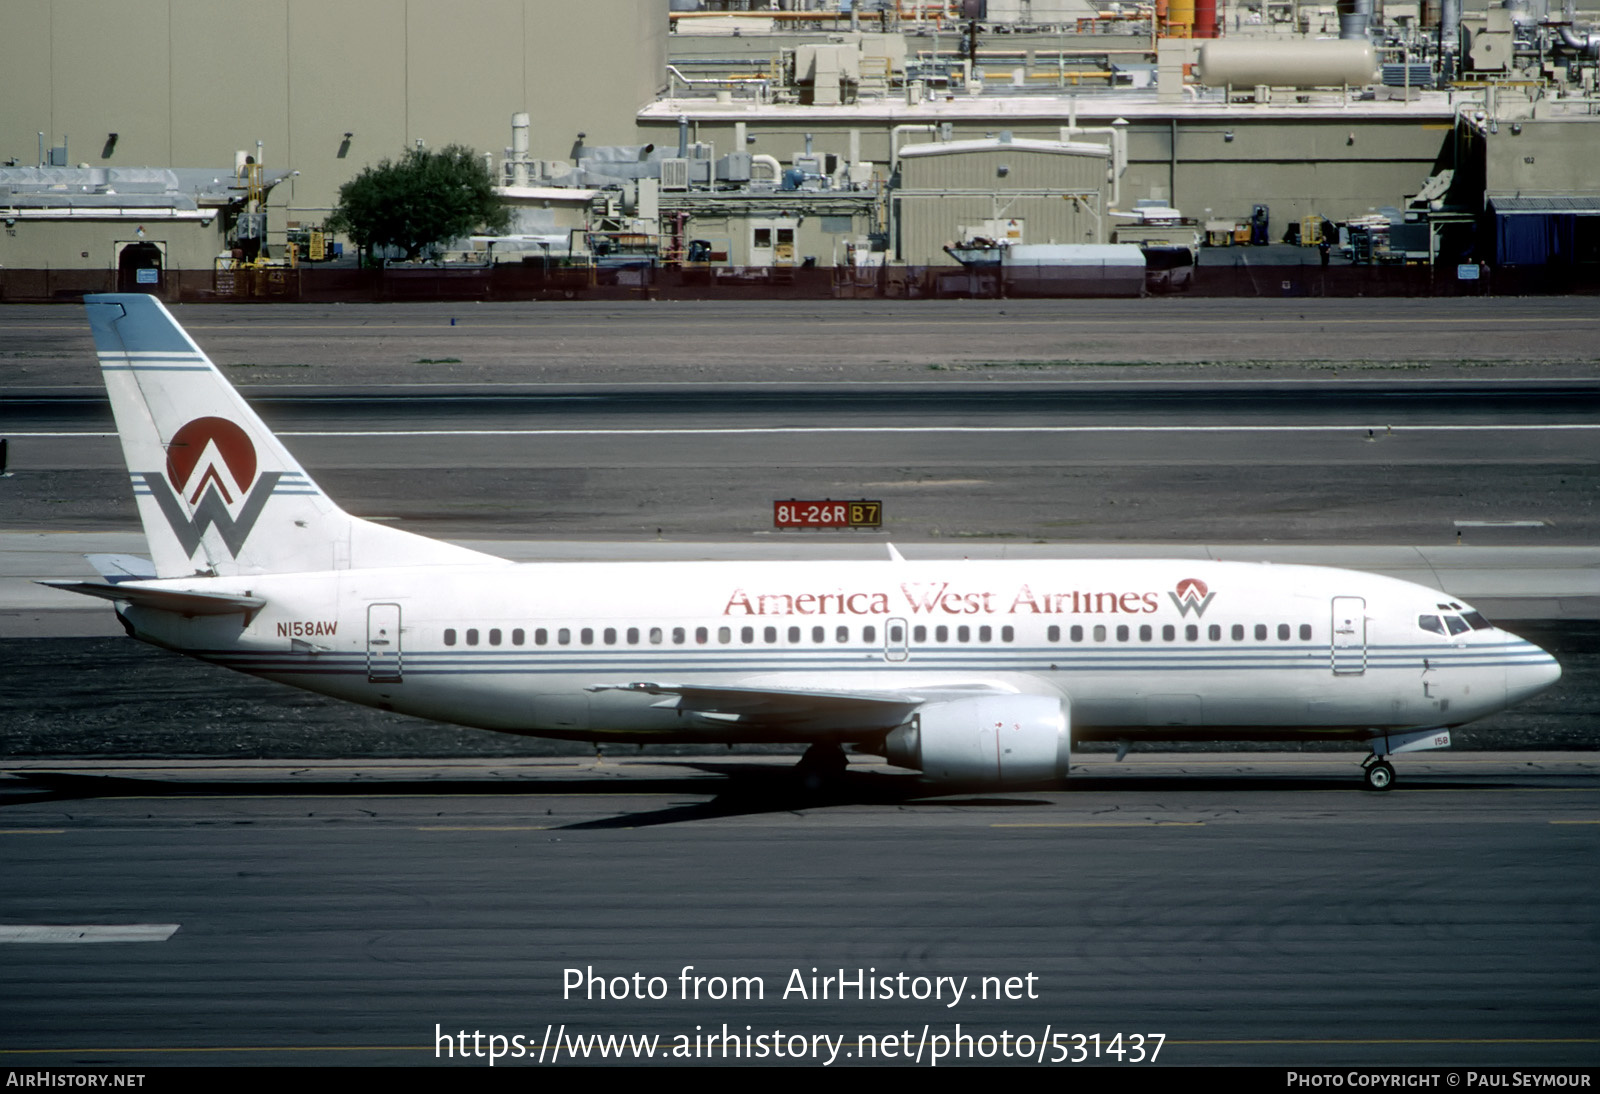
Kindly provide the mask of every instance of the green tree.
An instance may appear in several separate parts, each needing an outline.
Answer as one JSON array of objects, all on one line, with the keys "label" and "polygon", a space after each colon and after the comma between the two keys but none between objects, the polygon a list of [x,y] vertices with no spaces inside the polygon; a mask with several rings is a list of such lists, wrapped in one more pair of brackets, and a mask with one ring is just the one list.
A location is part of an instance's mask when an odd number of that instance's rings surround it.
[{"label": "green tree", "polygon": [[440,150],[411,149],[397,162],[384,159],[341,187],[339,205],[328,219],[327,228],[343,233],[359,247],[392,246],[402,249],[408,259],[415,259],[425,248],[481,230],[503,233],[509,225],[509,213],[494,192],[494,179],[482,158],[469,148],[452,144]]}]

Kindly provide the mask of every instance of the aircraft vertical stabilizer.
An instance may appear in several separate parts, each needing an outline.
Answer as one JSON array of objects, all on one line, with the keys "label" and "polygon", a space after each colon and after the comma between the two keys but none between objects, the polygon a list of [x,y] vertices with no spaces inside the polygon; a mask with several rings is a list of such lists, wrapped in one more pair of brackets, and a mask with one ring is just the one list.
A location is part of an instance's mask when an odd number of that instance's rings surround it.
[{"label": "aircraft vertical stabilizer", "polygon": [[157,574],[162,577],[302,572],[368,567],[500,562],[494,557],[351,517],[327,497],[156,298],[139,293],[85,296],[92,333]]}]

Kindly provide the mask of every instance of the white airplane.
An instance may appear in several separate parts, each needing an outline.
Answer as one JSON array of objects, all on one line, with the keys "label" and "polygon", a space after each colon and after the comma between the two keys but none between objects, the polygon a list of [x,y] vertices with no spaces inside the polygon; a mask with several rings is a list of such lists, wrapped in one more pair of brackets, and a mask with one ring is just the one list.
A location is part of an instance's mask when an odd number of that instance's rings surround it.
[{"label": "white airplane", "polygon": [[1508,707],[1554,684],[1561,668],[1546,651],[1499,629],[1450,595],[1383,576],[1306,566],[1176,560],[906,562],[894,549],[880,562],[519,564],[352,517],[325,495],[155,297],[114,294],[86,296],[88,314],[152,557],[93,556],[107,582],[47,583],[111,601],[129,635],[228,668],[374,707],[501,732],[602,742],[789,742],[810,744],[801,769],[826,776],[845,768],[845,747],[880,755],[935,782],[1030,785],[1066,776],[1072,741],[1357,739],[1372,748],[1362,765],[1368,788],[1386,790],[1395,776],[1387,755],[1449,745],[1450,728]]}]

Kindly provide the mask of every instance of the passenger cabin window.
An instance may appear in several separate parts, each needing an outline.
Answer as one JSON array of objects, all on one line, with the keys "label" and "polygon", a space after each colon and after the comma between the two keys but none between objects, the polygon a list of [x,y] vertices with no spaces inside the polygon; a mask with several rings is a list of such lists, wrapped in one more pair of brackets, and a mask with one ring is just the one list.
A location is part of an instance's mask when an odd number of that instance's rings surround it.
[{"label": "passenger cabin window", "polygon": [[676,645],[683,645],[687,639],[685,628],[681,627],[676,627],[672,629],[672,642]]},{"label": "passenger cabin window", "polygon": [[1198,625],[1190,624],[1185,626],[1185,640],[1191,642],[1199,641],[1199,629]]},{"label": "passenger cabin window", "polygon": [[526,633],[524,629],[518,628],[512,630],[512,644],[516,646],[523,646],[525,643]]},{"label": "passenger cabin window", "polygon": [[582,628],[580,631],[580,640],[581,644],[586,646],[594,644],[594,632],[592,628]]},{"label": "passenger cabin window", "polygon": [[498,628],[489,629],[488,636],[488,641],[491,646],[500,646],[502,642],[502,631]]},{"label": "passenger cabin window", "polygon": [[1287,624],[1279,624],[1277,628],[1277,636],[1279,641],[1288,641],[1291,637],[1291,627]]},{"label": "passenger cabin window", "polygon": [[1254,637],[1256,641],[1266,641],[1268,638],[1268,626],[1264,624],[1256,624],[1254,627]]},{"label": "passenger cabin window", "polygon": [[473,628],[466,629],[466,644],[470,646],[477,646],[479,639],[479,633],[477,629]]},{"label": "passenger cabin window", "polygon": [[1001,640],[1008,643],[1014,641],[1014,628],[1009,625],[1001,627]]},{"label": "passenger cabin window", "polygon": [[615,645],[617,641],[617,630],[614,628],[605,628],[603,632],[603,641],[605,645]]},{"label": "passenger cabin window", "polygon": [[870,645],[876,641],[876,631],[874,626],[864,626],[862,632],[862,641]]},{"label": "passenger cabin window", "polygon": [[1069,634],[1071,642],[1076,643],[1082,642],[1084,633],[1082,625],[1072,625]]},{"label": "passenger cabin window", "polygon": [[1176,641],[1176,631],[1173,625],[1169,624],[1162,627],[1162,640],[1168,642]]},{"label": "passenger cabin window", "polygon": [[1213,624],[1208,626],[1208,639],[1211,641],[1220,641],[1222,636],[1222,629],[1220,625]]},{"label": "passenger cabin window", "polygon": [[745,644],[752,644],[755,640],[755,633],[753,627],[746,626],[741,628],[740,635],[740,641]]},{"label": "passenger cabin window", "polygon": [[457,639],[457,634],[455,628],[447,628],[444,632],[443,640],[445,646],[455,646]]},{"label": "passenger cabin window", "polygon": [[1299,637],[1301,641],[1310,641],[1312,638],[1312,627],[1306,623],[1299,626]]},{"label": "passenger cabin window", "polygon": [[[1052,625],[1047,628],[1047,640],[1051,642],[1059,642],[1061,633],[1059,625]],[[944,638],[941,633],[937,639],[942,642]],[[937,629],[942,632],[945,628],[941,627]]]},{"label": "passenger cabin window", "polygon": [[548,631],[544,628],[536,628],[534,634],[534,643],[538,646],[543,646],[547,644],[548,640]]},{"label": "passenger cabin window", "polygon": [[1243,641],[1245,638],[1245,627],[1241,624],[1234,624],[1231,628],[1231,639],[1234,641]]},{"label": "passenger cabin window", "polygon": [[836,641],[841,644],[849,643],[849,630],[848,626],[838,626],[836,632]]}]

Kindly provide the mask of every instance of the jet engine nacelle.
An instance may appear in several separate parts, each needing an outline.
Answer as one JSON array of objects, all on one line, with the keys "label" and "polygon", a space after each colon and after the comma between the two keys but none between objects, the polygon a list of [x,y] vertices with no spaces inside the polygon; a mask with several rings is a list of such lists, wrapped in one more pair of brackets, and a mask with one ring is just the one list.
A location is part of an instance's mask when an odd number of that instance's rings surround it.
[{"label": "jet engine nacelle", "polygon": [[1070,710],[1067,699],[1032,695],[1007,695],[966,698],[930,703],[919,708],[909,724],[893,729],[886,739],[885,755],[893,765],[921,770],[928,778],[945,781],[1015,784],[1035,783],[1066,778],[1070,760]]}]

